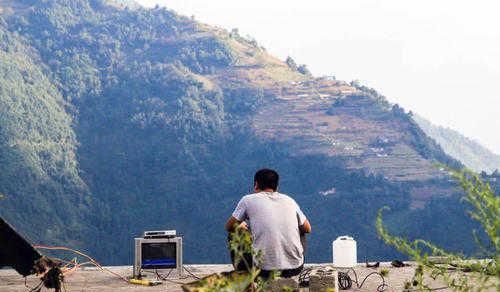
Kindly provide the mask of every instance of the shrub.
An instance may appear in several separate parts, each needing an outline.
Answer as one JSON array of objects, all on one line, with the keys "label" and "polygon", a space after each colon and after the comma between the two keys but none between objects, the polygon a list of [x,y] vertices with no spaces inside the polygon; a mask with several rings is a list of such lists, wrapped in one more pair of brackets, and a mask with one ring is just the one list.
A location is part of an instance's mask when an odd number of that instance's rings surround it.
[{"label": "shrub", "polygon": [[[469,258],[449,252],[427,241],[418,239],[411,242],[401,237],[391,235],[383,224],[382,219],[382,211],[388,207],[380,209],[376,221],[376,227],[379,235],[385,243],[393,246],[402,253],[408,256],[418,264],[411,283],[406,283],[405,288],[408,290],[415,286],[419,291],[432,290],[424,281],[424,275],[428,275],[432,278],[443,280],[447,286],[455,291],[482,291],[496,286],[497,292],[500,287],[497,280],[500,276],[500,270],[498,266],[500,242],[499,236],[500,224],[500,197],[496,196],[490,186],[479,178],[477,174],[465,170],[460,172],[453,171],[454,176],[460,183],[466,194],[463,199],[473,207],[468,213],[472,218],[480,223],[485,236],[480,237],[477,231],[473,230],[474,236],[484,259]],[[439,256],[439,262],[435,261],[431,256]],[[487,243],[480,239],[486,237]]]}]

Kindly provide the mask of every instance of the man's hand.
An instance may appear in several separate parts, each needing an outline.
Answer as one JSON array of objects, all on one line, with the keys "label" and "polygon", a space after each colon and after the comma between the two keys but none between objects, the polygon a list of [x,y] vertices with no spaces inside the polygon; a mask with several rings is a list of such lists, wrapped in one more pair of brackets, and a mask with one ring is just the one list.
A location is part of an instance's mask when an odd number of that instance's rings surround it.
[{"label": "man's hand", "polygon": [[240,228],[246,231],[249,231],[248,224],[244,221],[240,223],[237,228]]}]

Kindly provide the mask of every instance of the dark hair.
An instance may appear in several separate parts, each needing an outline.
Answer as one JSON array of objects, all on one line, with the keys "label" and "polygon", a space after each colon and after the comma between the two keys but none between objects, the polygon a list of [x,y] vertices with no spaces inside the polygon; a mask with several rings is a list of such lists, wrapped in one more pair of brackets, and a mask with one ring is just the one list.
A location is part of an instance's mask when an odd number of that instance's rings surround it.
[{"label": "dark hair", "polygon": [[269,169],[261,169],[255,173],[254,179],[254,183],[257,183],[258,188],[262,190],[269,188],[274,189],[272,190],[276,191],[278,186],[279,180],[279,176],[277,172],[273,170]]}]

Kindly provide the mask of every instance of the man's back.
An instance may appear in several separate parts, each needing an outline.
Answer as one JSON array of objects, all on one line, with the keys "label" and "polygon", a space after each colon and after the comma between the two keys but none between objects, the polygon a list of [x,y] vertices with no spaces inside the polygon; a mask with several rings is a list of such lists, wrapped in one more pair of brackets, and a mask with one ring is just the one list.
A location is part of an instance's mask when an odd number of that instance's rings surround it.
[{"label": "man's back", "polygon": [[304,263],[303,252],[303,248],[301,244],[299,230],[299,225],[305,224],[306,218],[295,201],[286,195],[275,192],[258,192],[258,193],[247,195],[241,199],[232,215],[239,221],[248,221],[250,230],[252,235],[254,249],[263,253],[263,265],[260,267],[265,270],[276,270],[294,269],[299,267]]}]

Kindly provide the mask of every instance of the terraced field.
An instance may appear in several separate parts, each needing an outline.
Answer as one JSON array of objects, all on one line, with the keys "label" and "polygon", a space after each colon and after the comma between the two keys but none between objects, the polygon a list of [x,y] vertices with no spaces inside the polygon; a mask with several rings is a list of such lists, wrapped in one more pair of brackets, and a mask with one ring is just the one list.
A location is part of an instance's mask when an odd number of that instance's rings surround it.
[{"label": "terraced field", "polygon": [[257,135],[263,138],[287,143],[297,155],[319,154],[344,157],[350,169],[363,169],[368,173],[380,174],[392,180],[401,181],[426,180],[436,178],[442,178],[446,175],[413,149],[408,142],[407,126],[404,121],[383,118],[391,115],[391,108],[381,108],[373,98],[364,95],[352,87],[347,86],[344,82],[320,80],[303,83],[291,84],[287,87],[283,87],[276,99],[267,106],[261,109],[252,121],[253,128]]}]

